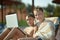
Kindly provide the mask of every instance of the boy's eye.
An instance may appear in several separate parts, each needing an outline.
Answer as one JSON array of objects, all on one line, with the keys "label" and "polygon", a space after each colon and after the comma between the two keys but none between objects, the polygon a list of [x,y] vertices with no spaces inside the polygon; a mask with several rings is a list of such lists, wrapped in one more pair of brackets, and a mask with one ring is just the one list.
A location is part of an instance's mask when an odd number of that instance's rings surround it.
[{"label": "boy's eye", "polygon": [[28,22],[28,19],[27,20]]}]

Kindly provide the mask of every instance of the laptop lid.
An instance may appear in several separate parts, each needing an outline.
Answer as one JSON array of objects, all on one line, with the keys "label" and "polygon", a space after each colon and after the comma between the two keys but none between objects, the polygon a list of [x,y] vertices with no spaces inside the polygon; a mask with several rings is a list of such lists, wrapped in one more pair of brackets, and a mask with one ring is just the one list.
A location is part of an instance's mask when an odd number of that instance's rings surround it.
[{"label": "laptop lid", "polygon": [[18,27],[18,23],[17,14],[16,13],[12,14],[6,15],[6,24],[7,28],[9,28]]}]

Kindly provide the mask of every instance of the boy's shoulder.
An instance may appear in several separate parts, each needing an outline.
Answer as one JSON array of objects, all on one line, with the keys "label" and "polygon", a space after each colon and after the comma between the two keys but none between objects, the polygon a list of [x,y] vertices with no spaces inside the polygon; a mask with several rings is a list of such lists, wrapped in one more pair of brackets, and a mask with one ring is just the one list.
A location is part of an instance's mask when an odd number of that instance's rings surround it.
[{"label": "boy's shoulder", "polygon": [[52,23],[55,24],[50,20],[46,20],[44,22],[48,23]]}]

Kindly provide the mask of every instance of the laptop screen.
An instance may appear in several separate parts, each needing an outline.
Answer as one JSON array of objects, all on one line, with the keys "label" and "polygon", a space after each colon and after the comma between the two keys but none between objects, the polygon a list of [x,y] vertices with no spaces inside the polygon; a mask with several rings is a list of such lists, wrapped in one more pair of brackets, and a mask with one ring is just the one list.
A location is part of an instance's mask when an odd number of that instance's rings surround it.
[{"label": "laptop screen", "polygon": [[6,15],[6,24],[7,28],[18,27],[18,25],[17,14],[9,14],[11,15]]}]

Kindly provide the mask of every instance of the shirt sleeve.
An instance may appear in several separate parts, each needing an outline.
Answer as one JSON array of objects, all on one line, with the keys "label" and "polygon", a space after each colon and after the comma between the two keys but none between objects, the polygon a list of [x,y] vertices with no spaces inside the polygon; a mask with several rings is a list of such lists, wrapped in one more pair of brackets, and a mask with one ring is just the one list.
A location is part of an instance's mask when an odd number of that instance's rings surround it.
[{"label": "shirt sleeve", "polygon": [[[54,35],[54,24],[50,22],[47,22],[45,26],[40,30],[37,31],[33,36],[33,37],[37,36],[43,39],[48,39],[53,36],[51,35]],[[40,27],[41,27],[41,26],[40,25]]]}]

